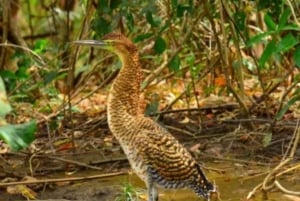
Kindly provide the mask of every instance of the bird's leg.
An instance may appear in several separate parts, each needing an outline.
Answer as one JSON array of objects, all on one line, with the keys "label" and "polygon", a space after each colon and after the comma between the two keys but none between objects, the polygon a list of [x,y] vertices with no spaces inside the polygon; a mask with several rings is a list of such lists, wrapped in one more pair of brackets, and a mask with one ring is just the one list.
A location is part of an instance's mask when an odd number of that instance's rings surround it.
[{"label": "bird's leg", "polygon": [[158,192],[156,188],[156,186],[155,188],[153,185],[152,190],[153,201],[158,201]]},{"label": "bird's leg", "polygon": [[146,183],[148,191],[148,201],[158,201],[158,194],[157,190],[154,185],[152,179],[148,179],[147,183]]}]

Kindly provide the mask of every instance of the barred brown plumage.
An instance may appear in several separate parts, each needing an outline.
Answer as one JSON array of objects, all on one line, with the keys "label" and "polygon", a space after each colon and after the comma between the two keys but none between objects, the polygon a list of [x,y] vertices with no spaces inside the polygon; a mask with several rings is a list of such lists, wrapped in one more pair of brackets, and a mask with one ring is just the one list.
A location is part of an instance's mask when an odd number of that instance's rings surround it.
[{"label": "barred brown plumage", "polygon": [[151,119],[143,116],[145,115],[139,113],[141,73],[141,68],[138,51],[135,45],[128,39],[120,33],[110,33],[103,37],[102,41],[87,40],[77,41],[73,43],[94,46],[109,50],[118,55],[122,62],[122,67],[117,77],[114,81],[109,94],[107,112],[109,128],[119,142],[125,153],[135,173],[145,182],[148,189],[148,201],[158,201],[157,185],[166,188],[176,188],[189,187],[199,196],[209,199],[210,193],[216,191],[215,186],[208,181],[197,162],[186,149],[183,145],[182,145],[166,130]]}]

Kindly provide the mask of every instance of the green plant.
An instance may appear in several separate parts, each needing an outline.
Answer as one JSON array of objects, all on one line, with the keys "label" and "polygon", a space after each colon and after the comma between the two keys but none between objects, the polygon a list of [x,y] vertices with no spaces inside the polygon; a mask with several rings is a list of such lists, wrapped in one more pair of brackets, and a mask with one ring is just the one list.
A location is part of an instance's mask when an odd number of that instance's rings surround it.
[{"label": "green plant", "polygon": [[36,130],[36,125],[35,121],[31,121],[27,123],[19,124],[15,125],[7,123],[5,119],[5,115],[7,115],[12,109],[7,99],[4,83],[1,77],[0,78],[0,109],[1,107],[0,114],[0,139],[4,140],[10,147],[11,149],[16,151],[25,148],[30,145],[30,144],[34,139],[34,134]]},{"label": "green plant", "polygon": [[138,196],[137,189],[134,187],[129,183],[124,183],[122,187],[123,190],[121,195],[114,200],[117,201],[138,201],[140,200]]}]

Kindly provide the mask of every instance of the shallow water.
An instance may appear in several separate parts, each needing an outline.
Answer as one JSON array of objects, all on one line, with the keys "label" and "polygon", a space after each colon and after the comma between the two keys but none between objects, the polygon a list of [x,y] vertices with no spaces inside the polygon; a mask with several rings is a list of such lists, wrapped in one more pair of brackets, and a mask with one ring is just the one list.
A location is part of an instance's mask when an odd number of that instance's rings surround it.
[{"label": "shallow water", "polygon": [[[262,182],[266,174],[263,174],[260,176],[247,176],[251,173],[259,171],[263,173],[267,173],[269,171],[267,168],[257,167],[242,166],[242,167],[229,168],[228,170],[221,174],[213,172],[208,173],[207,175],[209,179],[214,181],[217,185],[219,194],[222,201],[244,201],[250,191],[252,191],[255,186]],[[199,201],[204,200],[197,197],[191,190],[187,189],[173,190],[169,190],[159,189],[159,193],[160,201]],[[143,182],[142,182],[135,174],[113,177],[106,181],[108,185],[123,185],[129,184],[135,188],[141,195],[141,197],[145,197],[146,190]],[[284,194],[274,189],[273,191],[267,194],[268,199],[262,198],[264,197],[261,192],[256,193],[254,198],[251,199],[251,201],[263,201],[261,200],[278,201],[289,200]],[[291,190],[296,191],[300,191],[300,180],[295,175],[280,181],[285,187]]]}]

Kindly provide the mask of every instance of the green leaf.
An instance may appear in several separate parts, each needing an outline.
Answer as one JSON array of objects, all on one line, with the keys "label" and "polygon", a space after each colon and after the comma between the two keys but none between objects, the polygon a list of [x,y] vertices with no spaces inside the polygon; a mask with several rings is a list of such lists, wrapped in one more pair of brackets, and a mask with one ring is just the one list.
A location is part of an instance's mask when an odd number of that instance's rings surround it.
[{"label": "green leaf", "polygon": [[91,23],[91,28],[96,32],[98,36],[102,36],[112,31],[112,21],[101,16],[97,18],[92,20]]},{"label": "green leaf", "polygon": [[166,48],[166,43],[164,39],[159,36],[159,37],[156,38],[154,46],[154,49],[156,53],[160,54],[164,52]]},{"label": "green leaf", "polygon": [[281,53],[285,52],[289,50],[297,44],[300,42],[290,33],[287,35],[279,41],[279,42],[276,49],[277,52],[281,52]]},{"label": "green leaf", "polygon": [[285,9],[281,16],[279,20],[278,29],[279,30],[281,30],[286,24],[288,20],[291,13],[290,9]]},{"label": "green leaf", "polygon": [[15,125],[8,124],[1,126],[0,127],[0,138],[4,140],[10,147],[12,150],[17,151],[21,149],[23,149],[29,146],[30,144],[34,139],[34,134],[36,130],[37,126],[35,121],[32,121],[27,123]]},{"label": "green leaf", "polygon": [[272,19],[267,13],[264,18],[265,23],[267,27],[268,31],[275,31],[276,27],[276,25],[274,21]]},{"label": "green leaf", "polygon": [[235,13],[234,13],[233,17],[238,29],[243,31],[245,28],[245,22],[246,16],[244,12],[237,12]]},{"label": "green leaf", "polygon": [[113,10],[118,8],[118,6],[119,8],[122,2],[122,0],[112,0],[114,1],[110,1],[110,8]]},{"label": "green leaf", "polygon": [[276,44],[274,40],[273,40],[269,42],[263,52],[262,55],[259,60],[259,66],[261,69],[264,68],[265,64],[272,55],[276,50]]},{"label": "green leaf", "polygon": [[147,11],[146,14],[146,19],[149,24],[153,27],[157,27],[159,24],[159,22],[154,20],[153,15],[152,17],[152,12],[151,11]]},{"label": "green leaf", "polygon": [[128,13],[126,16],[126,23],[129,30],[132,31],[134,27],[134,19],[132,13]]},{"label": "green leaf", "polygon": [[295,102],[300,100],[300,94],[296,94],[298,95],[293,96],[281,109],[276,115],[277,116],[275,116],[277,120],[280,120],[284,115],[290,107],[290,106],[294,104]]},{"label": "green leaf", "polygon": [[164,26],[162,26],[158,32],[158,36],[159,35],[163,32],[168,28],[169,28],[171,24],[169,20],[166,20]]},{"label": "green leaf", "polygon": [[272,133],[268,133],[264,136],[263,141],[263,146],[266,147],[269,145],[270,145],[270,143],[272,139]]},{"label": "green leaf", "polygon": [[180,62],[181,64],[180,58],[177,54],[171,61],[169,65],[169,69],[174,72],[178,72],[180,69]]},{"label": "green leaf", "polygon": [[295,63],[298,68],[300,68],[300,46],[298,46],[295,50],[294,55],[293,53],[293,58]]},{"label": "green leaf", "polygon": [[188,5],[183,4],[179,4],[177,7],[177,17],[183,17],[184,13],[187,12],[191,13],[191,7]]},{"label": "green leaf", "polygon": [[12,109],[8,101],[6,92],[4,83],[1,77],[0,78],[0,109],[1,107],[0,112],[0,118],[3,117],[11,111]]},{"label": "green leaf", "polygon": [[42,39],[38,40],[37,40],[34,45],[34,49],[33,47],[35,53],[38,53],[36,54],[42,53],[46,51],[46,47],[48,46],[48,40]]},{"label": "green leaf", "polygon": [[281,31],[300,31],[300,27],[298,25],[294,24],[289,24],[291,25],[287,25],[281,28]]},{"label": "green leaf", "polygon": [[247,47],[251,47],[253,45],[257,43],[260,43],[264,38],[272,33],[273,32],[263,32],[265,33],[261,33],[256,35],[250,39],[247,43]]},{"label": "green leaf", "polygon": [[178,1],[176,0],[171,0],[171,4],[173,9],[176,9],[178,4]]},{"label": "green leaf", "polygon": [[134,43],[136,43],[140,41],[142,41],[146,39],[151,37],[152,35],[153,37],[153,33],[145,33],[147,34],[143,34],[139,35],[133,39]]}]

